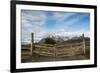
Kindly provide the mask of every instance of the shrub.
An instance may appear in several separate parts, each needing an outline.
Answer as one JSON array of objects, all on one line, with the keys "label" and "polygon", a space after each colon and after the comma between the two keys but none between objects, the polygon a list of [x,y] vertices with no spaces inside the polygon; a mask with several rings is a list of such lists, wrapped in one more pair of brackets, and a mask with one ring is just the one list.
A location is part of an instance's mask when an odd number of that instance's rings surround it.
[{"label": "shrub", "polygon": [[48,44],[56,44],[56,41],[52,38],[48,37],[46,38],[45,39],[45,43]]}]

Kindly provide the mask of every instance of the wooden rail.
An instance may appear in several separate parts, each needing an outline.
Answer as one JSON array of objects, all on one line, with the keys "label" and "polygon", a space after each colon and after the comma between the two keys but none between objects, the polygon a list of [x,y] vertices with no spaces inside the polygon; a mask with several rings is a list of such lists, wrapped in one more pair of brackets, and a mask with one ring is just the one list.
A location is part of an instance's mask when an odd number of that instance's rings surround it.
[{"label": "wooden rail", "polygon": [[[85,55],[85,47],[86,45],[85,44],[84,35],[82,35],[83,37],[83,41],[79,43],[70,43],[72,44],[68,43],[63,45],[59,45],[55,44],[56,45],[44,44],[36,44],[35,46],[34,41],[34,39],[32,39],[31,43],[31,47],[27,48],[29,47],[24,48],[26,47],[22,47],[22,49],[28,49],[31,51],[26,53],[29,54],[27,53],[31,54],[32,57],[33,53],[34,53],[44,56],[58,57],[70,56],[78,54],[80,54],[84,53]],[[32,32],[32,36],[33,38],[33,34]]]},{"label": "wooden rail", "polygon": [[[41,55],[46,56],[58,57],[69,56],[69,55],[72,56],[70,55],[81,54],[82,53],[82,49],[83,47],[82,43],[78,43],[76,44],[64,45],[60,45],[56,46],[58,45],[55,46],[55,45],[52,47],[48,47],[41,45],[43,46],[39,45],[35,45],[35,49],[34,52]],[[74,47],[73,48],[73,46],[74,46]],[[61,49],[58,49],[59,48]]]}]

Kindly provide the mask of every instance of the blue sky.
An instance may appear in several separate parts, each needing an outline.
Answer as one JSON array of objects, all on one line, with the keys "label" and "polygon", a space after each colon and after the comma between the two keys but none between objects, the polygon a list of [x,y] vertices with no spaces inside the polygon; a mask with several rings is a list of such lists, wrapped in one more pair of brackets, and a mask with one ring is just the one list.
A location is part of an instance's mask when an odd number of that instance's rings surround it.
[{"label": "blue sky", "polygon": [[22,35],[22,41],[26,41],[30,40],[30,33],[33,32],[34,32],[35,36],[35,40],[38,41],[45,36],[52,34],[53,35],[65,36],[69,35],[65,33],[73,33],[74,35],[74,32],[80,33],[83,34],[81,33],[86,33],[87,36],[87,32],[89,35],[90,27],[90,15],[89,13],[85,13],[69,12],[60,12],[46,11],[42,11],[26,10],[21,10],[21,19]]},{"label": "blue sky", "polygon": [[64,29],[66,31],[72,32],[75,31],[82,31],[80,30],[85,31],[89,31],[89,27],[90,23],[89,25],[90,21],[89,23],[90,17],[88,13],[70,13],[58,12],[60,13],[57,12],[59,14],[62,16],[57,15],[60,17],[56,18],[55,17],[57,16],[52,16],[55,14],[53,13],[57,13],[56,12],[47,12],[46,16],[48,17],[46,23],[48,24],[45,25],[48,30],[50,31],[51,30]]}]

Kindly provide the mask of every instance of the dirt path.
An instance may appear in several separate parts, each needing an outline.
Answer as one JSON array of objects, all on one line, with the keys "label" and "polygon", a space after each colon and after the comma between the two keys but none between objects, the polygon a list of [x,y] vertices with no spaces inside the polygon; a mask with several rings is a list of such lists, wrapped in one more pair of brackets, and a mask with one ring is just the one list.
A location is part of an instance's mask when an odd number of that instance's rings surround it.
[{"label": "dirt path", "polygon": [[27,57],[27,58],[22,60],[22,62],[25,62],[23,63],[28,62],[42,62],[55,61],[68,61],[71,60],[69,61],[74,60],[84,60],[89,59],[89,58],[83,55],[72,56],[60,57],[50,57],[42,56],[34,54],[34,56],[32,57]]}]

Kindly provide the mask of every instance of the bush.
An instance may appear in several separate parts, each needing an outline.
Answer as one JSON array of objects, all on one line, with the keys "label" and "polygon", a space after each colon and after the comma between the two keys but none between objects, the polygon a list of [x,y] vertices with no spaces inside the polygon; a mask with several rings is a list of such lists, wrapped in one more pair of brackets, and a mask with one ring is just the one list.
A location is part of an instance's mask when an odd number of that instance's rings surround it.
[{"label": "bush", "polygon": [[45,43],[48,44],[56,44],[56,41],[52,38],[48,37],[45,39]]}]

